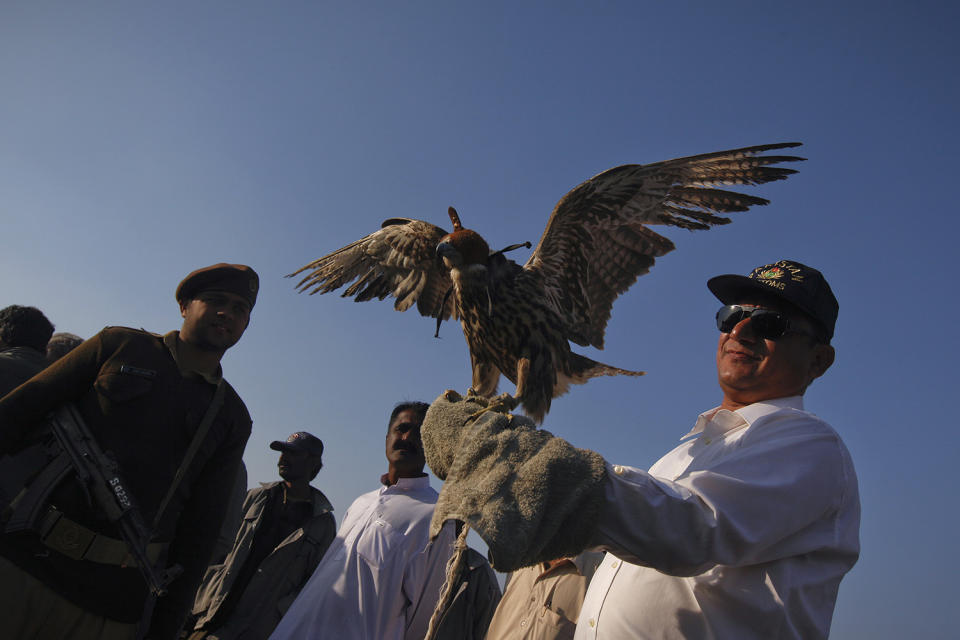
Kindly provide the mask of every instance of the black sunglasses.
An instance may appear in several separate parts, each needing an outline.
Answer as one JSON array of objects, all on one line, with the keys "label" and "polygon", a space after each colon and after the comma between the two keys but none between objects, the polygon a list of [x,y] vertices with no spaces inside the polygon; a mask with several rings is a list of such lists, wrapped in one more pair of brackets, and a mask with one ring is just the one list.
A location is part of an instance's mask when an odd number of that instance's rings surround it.
[{"label": "black sunglasses", "polygon": [[754,334],[761,339],[777,340],[788,334],[798,334],[816,338],[812,333],[796,330],[792,328],[790,319],[783,313],[772,310],[750,305],[726,305],[719,310],[716,315],[717,328],[724,333],[729,333],[740,322],[746,318],[750,318],[750,325]]}]

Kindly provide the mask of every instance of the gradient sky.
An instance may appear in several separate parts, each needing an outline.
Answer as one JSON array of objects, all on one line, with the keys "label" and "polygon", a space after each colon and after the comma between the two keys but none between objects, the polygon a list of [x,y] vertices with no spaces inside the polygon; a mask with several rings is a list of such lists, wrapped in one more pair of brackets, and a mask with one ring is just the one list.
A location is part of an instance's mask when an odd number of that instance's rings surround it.
[{"label": "gradient sky", "polygon": [[607,168],[755,144],[802,140],[800,172],[787,181],[748,190],[773,200],[710,232],[666,231],[677,246],[615,304],[603,352],[585,353],[610,364],[649,371],[645,378],[598,379],[556,401],[544,427],[617,463],[648,467],[689,430],[697,414],[720,401],[714,366],[716,301],[705,288],[707,278],[790,257],[823,270],[840,301],[835,366],[807,393],[806,407],[831,422],[845,439],[858,470],[863,511],[861,561],[842,583],[832,631],[834,639],[955,638],[957,551],[956,418],[947,401],[957,389],[958,340],[946,324],[960,316],[956,296],[956,163],[948,158],[957,145],[958,4],[941,2],[482,2],[333,3],[321,2],[7,2],[0,3],[0,213],[3,232],[1,304],[38,305],[60,329],[88,337],[106,325],[140,326],[160,333],[180,326],[173,290],[187,271],[219,261],[248,263],[260,272],[262,289],[248,332],[224,360],[225,374],[246,401],[255,423],[245,457],[252,482],[276,479],[276,455],[266,445],[304,428],[323,438],[328,452],[316,485],[328,494],[340,517],[356,495],[374,488],[386,465],[382,451],[387,415],[398,399],[434,399],[443,389],[469,386],[468,354],[459,327],[448,322],[434,340],[434,321],[380,304],[297,294],[285,273],[375,230],[389,216],[422,218],[444,226],[450,204],[495,247],[539,238],[554,203],[575,184]]}]

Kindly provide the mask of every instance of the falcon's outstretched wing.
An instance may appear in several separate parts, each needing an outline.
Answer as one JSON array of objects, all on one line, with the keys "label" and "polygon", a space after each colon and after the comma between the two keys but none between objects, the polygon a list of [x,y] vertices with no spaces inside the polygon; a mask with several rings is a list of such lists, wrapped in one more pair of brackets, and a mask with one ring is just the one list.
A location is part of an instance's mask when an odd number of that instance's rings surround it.
[{"label": "falcon's outstretched wing", "polygon": [[448,319],[454,310],[453,298],[443,299],[452,284],[447,270],[440,268],[435,252],[438,241],[448,233],[441,228],[424,221],[402,218],[390,218],[382,223],[380,230],[310,263],[288,276],[292,277],[307,272],[297,286],[300,291],[307,291],[311,294],[330,292],[355,280],[343,293],[342,297],[354,297],[357,302],[375,299],[383,300],[390,295],[396,298],[394,309],[405,312],[415,301],[420,315]]},{"label": "falcon's outstretched wing", "polygon": [[558,202],[536,249],[523,269],[540,282],[546,298],[564,323],[569,339],[581,345],[603,349],[604,334],[614,300],[652,267],[654,260],[675,248],[670,240],[650,230],[646,225],[670,225],[694,230],[729,223],[730,219],[717,214],[745,211],[751,206],[768,204],[766,199],[714,188],[719,185],[752,185],[783,179],[796,170],[770,166],[778,163],[805,160],[794,156],[762,156],[765,151],[795,147],[801,143],[783,143],[749,147],[682,158],[646,165],[624,165],[605,171],[575,187]]}]

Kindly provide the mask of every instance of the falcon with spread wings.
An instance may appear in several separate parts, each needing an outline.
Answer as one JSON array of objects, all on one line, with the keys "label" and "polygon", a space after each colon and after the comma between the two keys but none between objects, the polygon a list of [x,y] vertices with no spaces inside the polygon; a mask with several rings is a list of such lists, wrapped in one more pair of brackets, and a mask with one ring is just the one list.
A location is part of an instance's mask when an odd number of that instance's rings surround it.
[{"label": "falcon with spread wings", "polygon": [[290,276],[307,273],[296,287],[301,291],[327,293],[349,284],[342,296],[362,301],[395,297],[395,310],[405,311],[415,303],[420,314],[442,321],[452,316],[460,320],[472,360],[472,390],[485,397],[495,394],[501,373],[516,385],[515,395],[500,398],[512,407],[521,402],[525,413],[539,423],[550,409],[552,398],[564,394],[569,386],[602,375],[643,375],[600,363],[571,351],[569,342],[603,349],[604,334],[614,300],[650,269],[656,258],[674,249],[673,242],[651,230],[650,226],[661,225],[697,230],[731,222],[725,215],[768,203],[766,199],[717,188],[723,185],[756,185],[786,178],[796,170],[772,165],[804,159],[790,155],[763,155],[769,151],[797,147],[801,143],[780,143],[742,148],[641,165],[625,165],[606,170],[572,189],[557,203],[536,249],[522,267],[504,256],[505,250],[492,252],[480,234],[463,227],[454,208],[448,210],[454,228],[451,233],[426,221],[390,217],[376,232],[302,267]]}]

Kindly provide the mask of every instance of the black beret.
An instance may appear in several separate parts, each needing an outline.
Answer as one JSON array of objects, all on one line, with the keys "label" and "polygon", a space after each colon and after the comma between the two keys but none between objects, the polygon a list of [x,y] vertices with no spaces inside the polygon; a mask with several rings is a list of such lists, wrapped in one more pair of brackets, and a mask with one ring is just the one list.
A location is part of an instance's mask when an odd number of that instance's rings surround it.
[{"label": "black beret", "polygon": [[259,279],[257,274],[250,266],[238,264],[220,263],[195,270],[186,276],[177,287],[175,296],[178,302],[193,299],[198,293],[211,290],[225,291],[236,294],[246,299],[252,309],[256,301],[259,285]]}]

